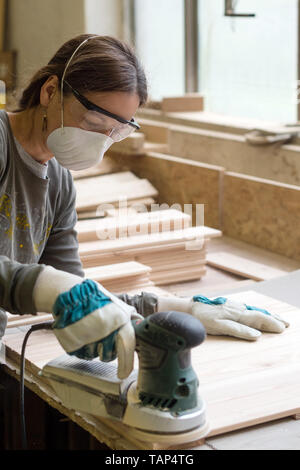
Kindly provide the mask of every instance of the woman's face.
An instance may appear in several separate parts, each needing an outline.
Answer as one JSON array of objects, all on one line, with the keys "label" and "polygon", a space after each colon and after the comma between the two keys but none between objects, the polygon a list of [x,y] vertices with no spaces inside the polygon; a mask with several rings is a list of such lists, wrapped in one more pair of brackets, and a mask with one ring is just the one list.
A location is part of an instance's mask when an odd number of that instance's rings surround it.
[{"label": "woman's face", "polygon": [[[108,135],[111,133],[111,129],[122,125],[120,122],[107,115],[94,111],[88,110],[76,97],[73,93],[64,96],[63,102],[63,123],[65,127],[77,127],[89,131],[102,133]],[[90,102],[119,117],[129,121],[133,118],[139,106],[139,95],[123,92],[87,92],[83,94]],[[56,83],[56,87],[52,87],[52,95],[50,94],[49,102],[47,107],[48,129],[49,134],[56,129],[61,126],[61,104],[60,89]]]}]

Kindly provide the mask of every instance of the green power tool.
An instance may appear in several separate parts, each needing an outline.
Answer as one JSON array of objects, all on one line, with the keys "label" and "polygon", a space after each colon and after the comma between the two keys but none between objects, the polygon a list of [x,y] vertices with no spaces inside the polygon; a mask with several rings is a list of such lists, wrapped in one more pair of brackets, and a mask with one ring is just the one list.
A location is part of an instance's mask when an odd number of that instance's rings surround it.
[{"label": "green power tool", "polygon": [[131,427],[131,432],[134,436],[143,440],[157,440],[171,444],[199,439],[208,433],[205,404],[199,393],[199,382],[191,363],[191,348],[198,346],[204,341],[206,335],[205,330],[200,321],[190,315],[174,311],[153,314],[143,320],[135,320],[133,323],[136,335],[136,350],[139,361],[138,372],[134,372],[124,380],[117,378],[117,365],[113,363],[105,363],[98,360],[86,361],[66,354],[50,362],[43,368],[42,375],[48,379],[64,405],[72,409],[86,412],[90,414],[119,421]]}]

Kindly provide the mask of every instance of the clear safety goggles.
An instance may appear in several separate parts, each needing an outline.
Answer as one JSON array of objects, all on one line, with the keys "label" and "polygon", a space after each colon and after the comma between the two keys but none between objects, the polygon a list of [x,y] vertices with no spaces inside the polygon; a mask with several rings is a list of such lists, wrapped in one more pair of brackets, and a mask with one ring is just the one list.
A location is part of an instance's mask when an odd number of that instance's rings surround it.
[{"label": "clear safety goggles", "polygon": [[136,130],[141,128],[139,125],[133,118],[129,121],[102,108],[96,105],[90,101],[84,96],[77,91],[66,81],[64,82],[71,90],[77,101],[71,104],[70,110],[73,117],[82,129],[89,131],[105,133],[111,137],[116,142],[123,140]]}]

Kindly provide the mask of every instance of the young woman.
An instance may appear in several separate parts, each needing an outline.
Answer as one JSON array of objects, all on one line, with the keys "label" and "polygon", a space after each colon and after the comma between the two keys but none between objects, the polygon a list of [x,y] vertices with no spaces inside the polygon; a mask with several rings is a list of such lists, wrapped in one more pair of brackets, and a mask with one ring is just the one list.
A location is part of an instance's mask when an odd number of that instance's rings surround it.
[{"label": "young woman", "polygon": [[[205,297],[197,296],[192,299],[159,299],[154,295],[145,293],[132,297],[125,295],[115,296],[93,281],[83,279],[83,272],[78,253],[78,245],[74,226],[76,222],[75,191],[70,169],[79,170],[96,165],[112,143],[126,138],[139,127],[133,117],[138,108],[147,101],[147,82],[142,66],[131,48],[117,39],[92,35],[81,35],[63,44],[48,64],[36,73],[21,97],[18,111],[10,113],[0,111],[0,340],[4,333],[6,325],[6,311],[18,314],[50,312],[55,315],[54,332],[66,351],[80,357],[91,358],[99,355],[104,361],[119,356],[119,377],[126,377],[132,369],[135,341],[131,318],[163,309],[176,309],[198,316],[207,328],[207,333],[232,335],[247,339],[255,339],[261,334],[252,327],[280,332],[286,327],[285,323],[265,313],[246,309],[245,306],[230,307],[228,302],[209,303]],[[109,350],[107,344],[113,344],[114,351]]]}]

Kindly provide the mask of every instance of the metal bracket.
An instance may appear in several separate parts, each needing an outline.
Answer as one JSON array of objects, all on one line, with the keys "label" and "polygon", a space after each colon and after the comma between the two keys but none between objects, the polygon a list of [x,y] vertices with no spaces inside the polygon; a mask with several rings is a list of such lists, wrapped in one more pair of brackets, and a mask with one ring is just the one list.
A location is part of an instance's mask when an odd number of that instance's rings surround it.
[{"label": "metal bracket", "polygon": [[236,3],[232,0],[225,0],[225,9],[224,16],[235,17],[253,17],[257,16],[253,13],[235,13],[235,7],[234,3]]}]

